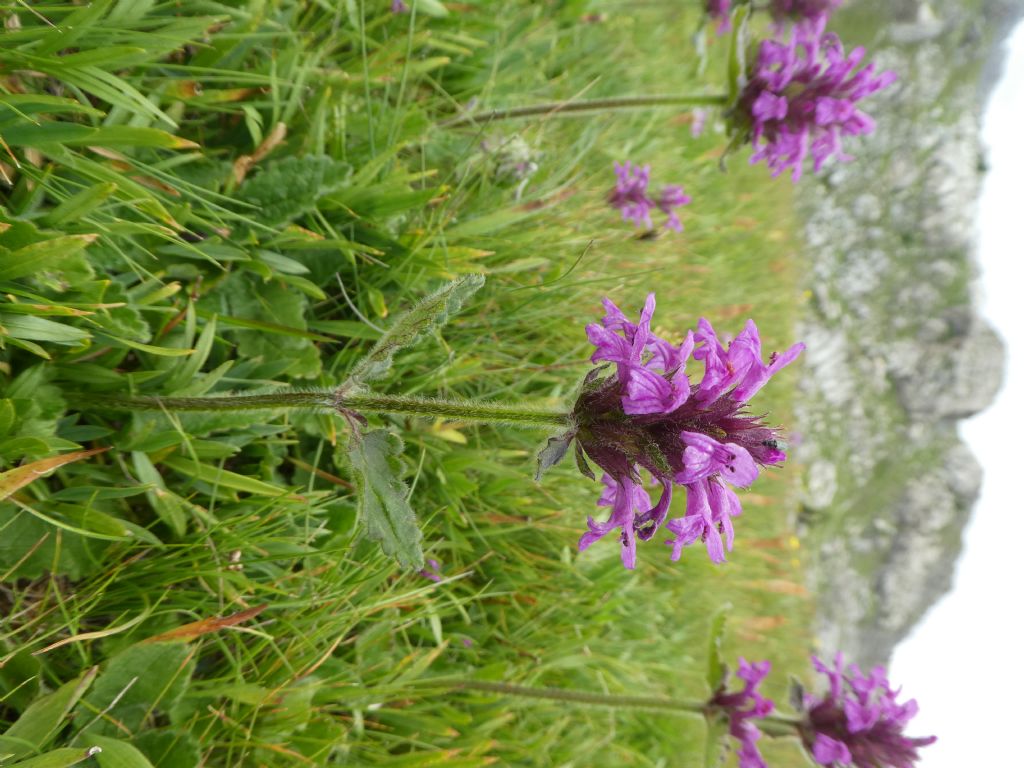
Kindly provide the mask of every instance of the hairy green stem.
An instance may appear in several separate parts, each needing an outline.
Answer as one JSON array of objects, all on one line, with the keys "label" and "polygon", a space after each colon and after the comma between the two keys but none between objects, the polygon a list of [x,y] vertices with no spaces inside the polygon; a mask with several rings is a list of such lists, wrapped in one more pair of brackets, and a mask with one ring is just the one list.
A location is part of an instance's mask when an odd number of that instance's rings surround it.
[{"label": "hairy green stem", "polygon": [[198,397],[113,396],[89,395],[73,396],[69,398],[86,404],[106,406],[117,410],[204,411],[297,408],[334,408],[334,393],[311,391],[287,391],[255,395],[237,395]]},{"label": "hairy green stem", "polygon": [[475,422],[521,425],[533,425],[541,427],[568,425],[570,418],[568,413],[505,404],[469,401],[458,401],[375,394],[363,394],[345,395],[337,399],[335,404],[338,408],[350,410],[360,413],[383,413],[418,416],[431,418],[442,417]]},{"label": "hairy green stem", "polygon": [[444,400],[372,393],[346,394],[331,390],[315,391],[287,391],[265,394],[198,397],[108,396],[83,395],[71,398],[88,404],[126,410],[208,411],[296,408],[308,408],[365,414],[382,413],[430,418],[440,417],[472,422],[544,427],[569,425],[569,413],[496,403]]},{"label": "hairy green stem", "polygon": [[559,116],[600,111],[614,111],[665,106],[725,106],[728,102],[728,95],[642,95],[633,96],[561,101],[522,107],[492,110],[488,112],[472,113],[455,117],[440,123],[441,127],[449,128],[472,124],[485,124],[497,121],[539,116]]},{"label": "hairy green stem", "polygon": [[650,697],[603,694],[583,691],[552,688],[539,688],[503,683],[471,680],[458,683],[453,687],[471,690],[497,693],[526,698],[553,700],[619,708],[662,709],[704,715],[708,707],[707,702],[679,700]]},{"label": "hairy green stem", "polygon": [[[495,693],[527,698],[560,701],[627,709],[654,709],[690,713],[704,716],[716,710],[716,706],[706,701],[683,700],[652,697],[604,694],[584,691],[552,688],[538,688],[498,682],[468,680],[454,683],[453,688]],[[792,715],[771,714],[758,719],[758,725],[765,734],[774,738],[784,738],[796,736],[803,719]]]}]

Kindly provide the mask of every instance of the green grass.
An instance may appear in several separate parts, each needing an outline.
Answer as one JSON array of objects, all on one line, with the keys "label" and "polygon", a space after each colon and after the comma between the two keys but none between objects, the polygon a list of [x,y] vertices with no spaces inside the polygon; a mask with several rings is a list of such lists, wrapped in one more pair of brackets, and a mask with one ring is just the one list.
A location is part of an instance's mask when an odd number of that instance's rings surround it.
[{"label": "green grass", "polygon": [[[695,548],[674,565],[657,543],[642,548],[636,572],[623,571],[612,541],[575,553],[598,488],[566,466],[533,483],[533,457],[545,434],[388,418],[404,434],[409,482],[429,556],[442,562],[442,585],[403,570],[357,535],[342,420],[318,413],[126,414],[67,407],[71,392],[171,395],[337,385],[391,317],[454,275],[483,272],[488,284],[446,328],[399,357],[382,390],[563,405],[589,367],[583,325],[597,317],[604,294],[635,313],[648,290],[658,291],[658,331],[677,338],[702,315],[733,333],[754,316],[770,350],[788,344],[799,303],[789,188],[738,157],[720,174],[721,133],[692,139],[684,115],[671,109],[448,130],[437,124],[473,99],[487,108],[564,98],[673,90],[713,92],[724,43],[712,43],[710,74],[700,76],[690,36],[698,21],[692,10],[578,2],[452,3],[449,17],[391,16],[385,2],[120,2],[8,5],[0,96],[0,133],[5,139],[0,275],[0,469],[82,448],[109,447],[19,489],[0,506],[0,729],[30,712],[43,731],[15,752],[86,746],[98,735],[134,745],[155,766],[226,765],[701,765],[704,725],[686,717],[530,702],[423,685],[433,679],[480,679],[646,695],[702,696],[710,615],[732,603],[726,653],[776,662],[772,694],[784,701],[786,673],[805,671],[811,611],[791,533],[796,468],[767,473],[745,497],[735,553],[719,568]],[[695,201],[684,213],[685,233],[643,240],[604,203],[614,159],[653,163],[655,184],[682,183]],[[521,189],[482,147],[516,138],[532,148],[539,169]],[[759,396],[758,405],[784,424],[796,371],[788,371]],[[267,606],[232,628],[207,625],[168,642],[143,642],[185,624]],[[98,678],[64,710],[40,698],[97,665]],[[235,173],[280,124],[286,127],[240,183]],[[769,745],[781,765],[800,762],[794,747]],[[607,13],[600,24],[580,21],[592,9]]]}]

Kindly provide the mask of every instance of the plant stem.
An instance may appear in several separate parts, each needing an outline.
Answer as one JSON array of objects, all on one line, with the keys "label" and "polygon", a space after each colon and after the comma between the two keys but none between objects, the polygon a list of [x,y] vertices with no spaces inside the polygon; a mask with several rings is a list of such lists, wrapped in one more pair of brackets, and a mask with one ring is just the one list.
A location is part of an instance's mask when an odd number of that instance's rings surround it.
[{"label": "plant stem", "polygon": [[539,688],[495,682],[475,681],[463,681],[453,686],[458,688],[505,694],[524,698],[543,699],[613,707],[669,710],[704,715],[707,710],[707,702],[678,700],[653,697],[615,695],[551,688]]},{"label": "plant stem", "polygon": [[409,415],[430,418],[443,417],[475,422],[541,426],[567,426],[569,422],[569,413],[494,403],[467,401],[451,401],[429,398],[421,398],[370,393],[366,394],[343,395],[335,401],[336,407],[361,413],[384,413]]},{"label": "plant stem", "polygon": [[[682,700],[653,697],[616,695],[554,688],[539,688],[496,682],[470,680],[453,683],[452,688],[505,694],[524,698],[551,700],[628,709],[652,709],[691,713],[703,716],[715,710],[715,706],[707,701]],[[758,719],[758,724],[766,735],[773,738],[785,738],[797,736],[803,719],[794,715],[771,714]]]},{"label": "plant stem", "polygon": [[299,408],[346,411],[365,414],[383,413],[431,418],[446,418],[482,423],[545,427],[569,425],[569,413],[495,403],[446,400],[371,393],[343,394],[333,390],[309,391],[285,391],[267,394],[196,397],[104,396],[83,395],[78,398],[84,403],[128,410],[205,411]]},{"label": "plant stem", "polygon": [[523,107],[493,110],[489,112],[473,113],[452,118],[441,122],[439,126],[447,128],[473,124],[485,124],[496,121],[538,116],[559,116],[598,111],[612,111],[647,108],[663,106],[725,106],[728,101],[727,95],[642,95],[553,102]]},{"label": "plant stem", "polygon": [[273,393],[254,395],[237,395],[198,397],[113,396],[88,395],[72,396],[72,399],[93,405],[101,405],[121,410],[211,411],[295,408],[333,408],[335,400],[331,391],[285,391]]}]

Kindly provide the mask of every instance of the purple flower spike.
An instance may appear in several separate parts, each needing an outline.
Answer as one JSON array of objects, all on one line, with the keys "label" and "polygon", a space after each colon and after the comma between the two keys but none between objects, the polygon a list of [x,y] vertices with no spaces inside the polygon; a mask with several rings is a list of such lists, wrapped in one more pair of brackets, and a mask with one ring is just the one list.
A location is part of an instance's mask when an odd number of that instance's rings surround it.
[{"label": "purple flower spike", "polygon": [[691,202],[691,198],[685,194],[682,187],[677,185],[668,185],[664,187],[660,196],[657,200],[650,197],[648,191],[651,170],[650,165],[636,166],[628,161],[623,164],[615,163],[616,185],[608,195],[608,201],[611,206],[621,211],[623,220],[632,222],[638,227],[653,228],[651,213],[654,209],[658,209],[667,216],[666,227],[681,232],[683,228],[675,209]]},{"label": "purple flower spike", "polygon": [[[603,367],[591,372],[573,409],[574,429],[565,437],[577,440],[577,451],[603,469],[606,489],[598,504],[613,509],[606,523],[590,520],[579,546],[581,551],[614,530],[620,530],[623,563],[630,569],[635,566],[637,541],[651,540],[664,523],[671,534],[672,560],[678,560],[684,548],[699,541],[704,543],[713,562],[723,562],[734,541],[733,519],[742,513],[740,502],[732,487],[747,488],[757,479],[761,467],[780,464],[787,456],[779,447],[777,431],[746,412],[747,401],[776,373],[795,359],[804,348],[800,343],[764,362],[757,327],[750,321],[731,343],[723,344],[708,321],[704,319],[676,345],[654,334],[651,329],[655,305],[654,294],[648,295],[638,323],[633,324],[615,304],[606,298],[603,321],[586,326],[587,336],[594,345],[593,363],[615,363],[614,373],[602,376]],[[686,489],[686,515],[666,522],[675,485]],[[642,485],[641,473],[649,474],[662,491],[654,507]],[[702,379],[692,384],[685,368],[691,357],[705,366]]]},{"label": "purple flower spike", "polygon": [[748,81],[734,110],[741,131],[749,134],[754,150],[750,162],[765,161],[775,176],[790,168],[793,181],[799,180],[808,154],[813,160],[814,171],[818,173],[829,156],[845,162],[852,159],[843,152],[842,137],[869,134],[875,129],[872,119],[854,106],[862,99],[892,84],[897,75],[887,71],[876,75],[872,63],[855,72],[865,57],[864,48],[855,48],[847,57],[838,36],[824,33],[826,16],[820,15],[794,26],[789,45],[777,40],[762,40],[756,61],[748,74]]},{"label": "purple flower spike", "polygon": [[737,675],[745,684],[743,689],[734,693],[717,692],[708,703],[729,716],[729,732],[738,742],[737,752],[740,768],[768,768],[755,744],[762,734],[753,721],[763,718],[774,710],[774,703],[761,695],[757,688],[771,670],[771,663],[767,661],[750,664],[741,656]]},{"label": "purple flower spike", "polygon": [[912,768],[919,758],[918,749],[934,742],[936,737],[913,738],[904,736],[902,731],[917,712],[917,703],[912,699],[900,704],[896,701],[899,691],[892,691],[883,668],[877,667],[865,676],[856,664],[844,665],[842,654],[837,654],[834,664],[830,667],[817,658],[812,658],[815,669],[829,678],[829,690],[822,699],[808,694],[805,703],[808,718],[801,728],[801,737],[817,764],[831,768],[850,766],[857,768]]},{"label": "purple flower spike", "polygon": [[404,0],[392,0],[391,7],[391,12],[396,14],[399,13],[404,13],[409,11],[409,7]]}]

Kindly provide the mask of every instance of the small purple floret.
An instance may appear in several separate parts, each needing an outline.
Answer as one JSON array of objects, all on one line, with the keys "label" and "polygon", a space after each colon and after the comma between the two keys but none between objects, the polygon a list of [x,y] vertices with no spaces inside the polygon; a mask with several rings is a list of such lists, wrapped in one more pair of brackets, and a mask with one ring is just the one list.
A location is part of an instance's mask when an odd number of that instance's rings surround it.
[{"label": "small purple floret", "polygon": [[409,7],[404,0],[392,0],[391,7],[391,13],[400,13],[409,12]]},{"label": "small purple floret", "polygon": [[443,576],[441,572],[441,565],[438,560],[431,558],[426,561],[426,568],[417,572],[421,577],[439,583],[443,581]]},{"label": "small purple floret", "polygon": [[774,703],[761,695],[757,688],[771,670],[771,662],[765,661],[750,664],[741,656],[737,675],[745,684],[742,690],[731,693],[718,692],[708,703],[729,715],[729,733],[738,741],[737,754],[739,758],[739,768],[768,768],[756,745],[762,734],[753,721],[763,718],[774,710]]},{"label": "small purple floret", "polygon": [[685,194],[683,188],[677,185],[666,185],[657,200],[650,197],[648,190],[651,169],[650,165],[636,166],[628,161],[622,164],[615,163],[616,185],[609,194],[608,201],[611,206],[621,211],[624,221],[630,221],[639,227],[653,228],[651,212],[656,208],[667,216],[666,227],[681,232],[683,227],[675,209],[691,202],[691,198]]},{"label": "small purple floret", "polygon": [[816,21],[822,18],[826,18],[842,4],[844,0],[771,0],[770,11],[774,19],[778,22],[788,19],[799,21],[804,20]]},{"label": "small purple floret", "polygon": [[[795,359],[805,347],[800,343],[764,362],[758,330],[751,320],[732,342],[723,346],[710,323],[704,319],[676,345],[652,333],[651,325],[655,307],[654,294],[648,295],[638,323],[631,323],[616,305],[606,298],[603,321],[586,326],[587,337],[595,347],[592,362],[614,364],[614,373],[602,378],[598,368],[587,380],[573,410],[574,436],[581,451],[604,471],[605,490],[598,505],[612,507],[607,522],[590,521],[579,545],[581,551],[614,530],[619,530],[624,566],[635,567],[637,540],[650,540],[667,519],[675,485],[686,489],[686,514],[665,524],[671,534],[672,560],[678,560],[685,546],[703,541],[713,562],[725,561],[725,552],[732,549],[734,534],[732,519],[741,513],[740,502],[732,487],[748,488],[758,477],[760,467],[780,464],[787,456],[778,446],[778,431],[746,413],[747,401],[777,372]],[[647,472],[662,491],[657,503],[652,506],[640,473]],[[702,379],[693,385],[685,369],[691,357],[705,365]]]},{"label": "small purple floret", "polygon": [[876,75],[872,63],[855,72],[866,54],[862,47],[856,48],[847,56],[838,36],[824,33],[826,17],[821,15],[794,25],[789,45],[777,40],[763,40],[735,109],[750,137],[754,150],[751,163],[764,160],[776,176],[790,168],[794,182],[800,179],[806,157],[811,156],[815,173],[819,171],[830,156],[844,162],[852,159],[843,152],[842,137],[868,134],[874,130],[874,121],[854,105],[862,99],[892,84],[896,79],[895,73],[887,71]]},{"label": "small purple floret", "polygon": [[903,730],[918,711],[916,700],[897,703],[898,690],[892,690],[883,667],[876,667],[866,676],[856,664],[844,665],[842,654],[837,654],[833,666],[828,666],[816,657],[811,658],[815,669],[827,677],[829,684],[828,692],[821,699],[810,694],[806,698],[807,721],[801,728],[801,737],[817,764],[831,768],[850,766],[857,768],[912,768],[919,758],[918,749],[934,742],[936,737],[913,738],[904,736]]},{"label": "small purple floret", "polygon": [[716,31],[719,36],[731,30],[730,13],[731,15],[731,0],[706,0],[705,5],[706,12],[711,19],[718,22],[718,26]]}]

